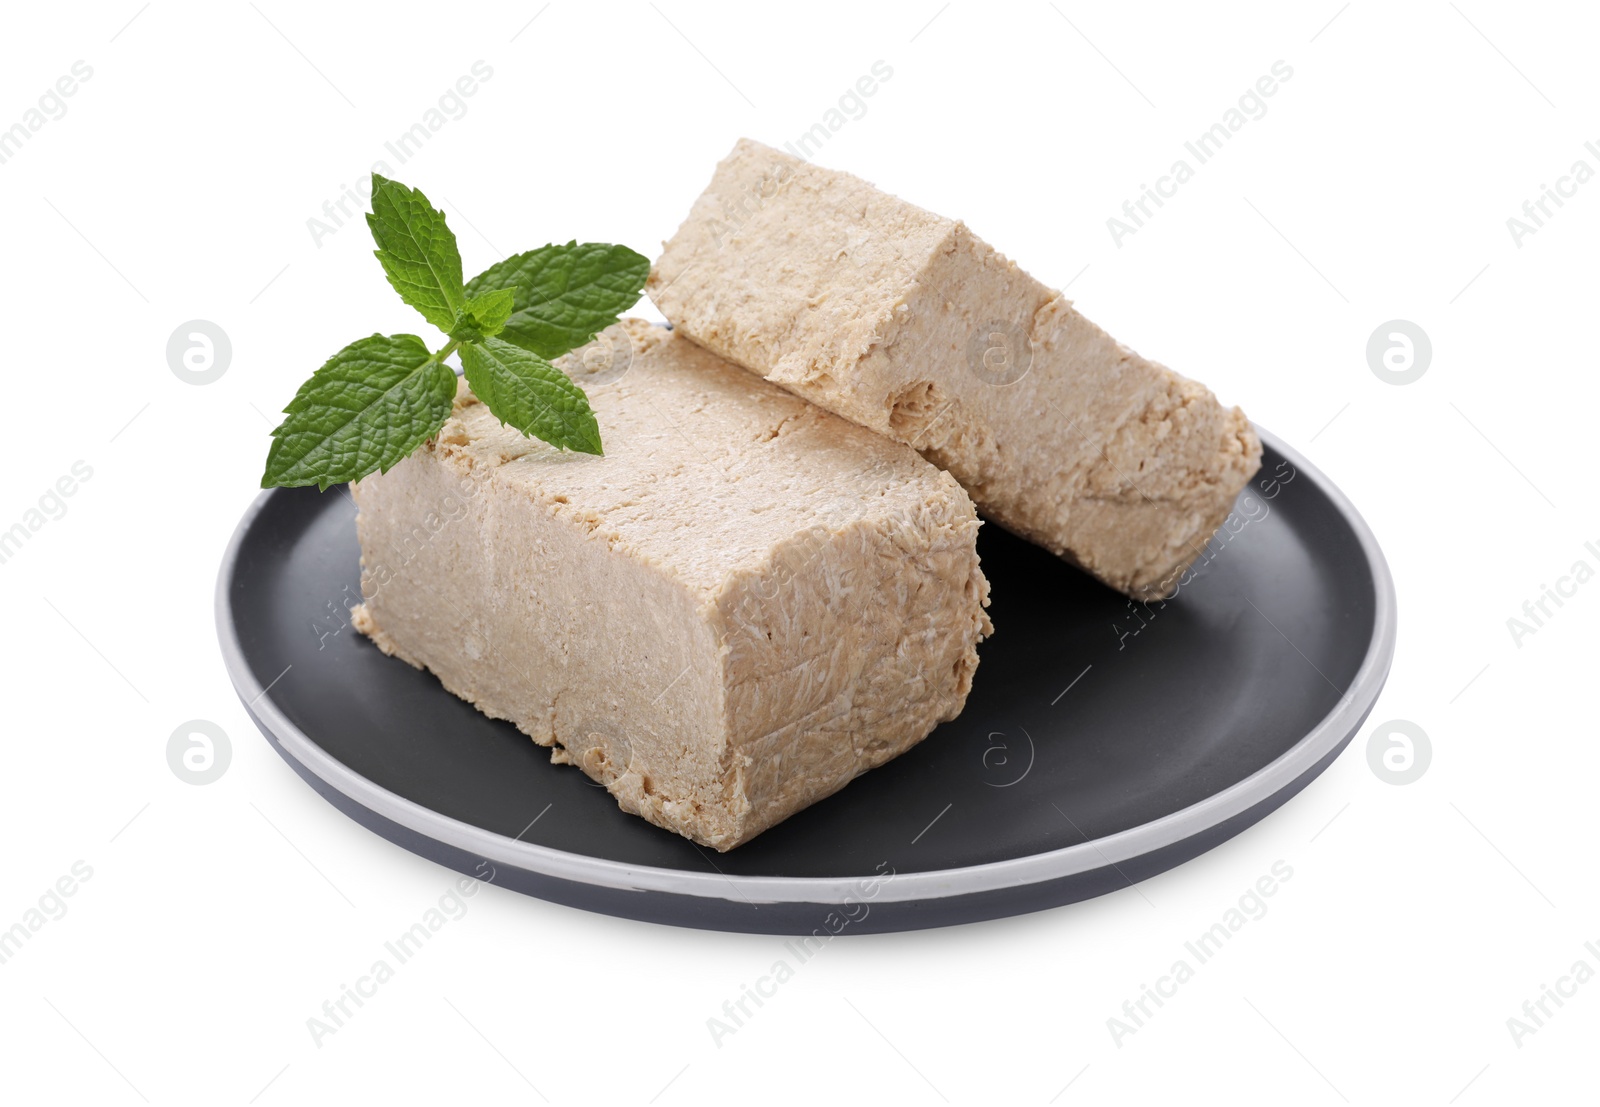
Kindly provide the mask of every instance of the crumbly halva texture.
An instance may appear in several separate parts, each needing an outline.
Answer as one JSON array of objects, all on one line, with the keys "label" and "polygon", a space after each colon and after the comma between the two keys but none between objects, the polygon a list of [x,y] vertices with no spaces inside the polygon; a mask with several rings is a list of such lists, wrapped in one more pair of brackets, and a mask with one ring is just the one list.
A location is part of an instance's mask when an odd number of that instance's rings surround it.
[{"label": "crumbly halva texture", "polygon": [[740,140],[654,266],[646,291],[675,326],[695,342],[853,422],[909,445],[960,480],[986,517],[1084,568],[1111,586],[1142,599],[1167,595],[1228,514],[1237,494],[1259,467],[1261,444],[1242,411],[1222,407],[1205,387],[1133,352],[1077,312],[1063,294],[1036,281],[957,222],[920,209],[847,174],[818,167],[750,140]]},{"label": "crumbly halva texture", "polygon": [[521,730],[607,787],[623,809],[720,851],[732,848],[908,749],[963,707],[978,660],[975,646],[989,632],[988,589],[974,546],[980,520],[960,484],[907,448],[814,407],[659,326],[627,319],[561,363],[589,395],[605,439],[604,457],[564,453],[504,426],[462,384],[452,416],[435,439],[392,469],[355,484],[365,600],[354,623],[385,651],[435,673],[450,691]]}]

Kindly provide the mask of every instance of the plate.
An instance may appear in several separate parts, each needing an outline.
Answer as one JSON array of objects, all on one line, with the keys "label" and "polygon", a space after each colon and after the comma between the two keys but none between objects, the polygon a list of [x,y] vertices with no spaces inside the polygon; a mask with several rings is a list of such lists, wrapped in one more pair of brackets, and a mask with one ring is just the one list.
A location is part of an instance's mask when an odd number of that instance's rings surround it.
[{"label": "plate", "polygon": [[1341,493],[1300,456],[1263,431],[1264,465],[1173,599],[1146,606],[1115,593],[1042,550],[988,524],[978,540],[997,634],[980,646],[980,663],[965,711],[909,752],[727,854],[718,854],[622,812],[609,794],[505,722],[488,719],[425,673],[384,655],[348,624],[347,608],[360,598],[355,506],[346,489],[277,489],[261,494],[240,523],[221,565],[215,606],[222,652],[239,696],[271,745],[307,783],[362,826],[437,863],[534,896],[580,908],[652,922],[732,931],[829,935],[938,927],[1050,908],[1123,888],[1193,858],[1261,820],[1322,772],[1351,740],[1378,696],[1393,656],[1396,611],[1392,580],[1374,536]]}]

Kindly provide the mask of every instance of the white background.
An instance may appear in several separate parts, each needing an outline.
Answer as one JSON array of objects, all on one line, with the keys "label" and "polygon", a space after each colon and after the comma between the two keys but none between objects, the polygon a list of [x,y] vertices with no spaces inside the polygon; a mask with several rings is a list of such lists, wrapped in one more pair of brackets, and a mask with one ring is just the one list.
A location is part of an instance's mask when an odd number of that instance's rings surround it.
[{"label": "white background", "polygon": [[[1481,1104],[1566,1096],[1592,1084],[1600,982],[1589,982],[1519,1045],[1506,1024],[1600,939],[1594,877],[1598,583],[1589,583],[1520,645],[1506,623],[1600,541],[1595,495],[1595,254],[1600,182],[1589,182],[1519,245],[1506,223],[1600,139],[1594,17],[1575,5],[1313,3],[1308,5],[832,4],[355,5],[125,2],[8,8],[0,128],[18,121],[80,59],[93,75],[0,170],[9,398],[0,529],[17,522],[80,459],[93,475],[0,571],[6,650],[6,757],[0,792],[0,928],[17,921],[79,860],[93,875],[0,971],[0,1096],[19,1102],[655,1101],[1134,1102],[1181,1098]],[[738,136],[795,140],[879,59],[894,73],[817,157],[973,226],[1126,342],[1198,378],[1303,451],[1351,496],[1383,542],[1399,588],[1401,639],[1387,691],[1351,749],[1291,804],[1218,850],[1130,891],[1028,917],[941,931],[834,941],[735,1035],[715,1044],[705,1022],[780,956],[782,939],[692,932],[587,915],[490,887],[336,1035],[314,1044],[306,1023],[447,889],[454,876],[358,828],[316,796],[267,748],[235,699],[217,653],[211,607],[217,559],[256,488],[274,415],[308,373],[353,336],[418,325],[381,279],[360,222],[315,242],[307,224],[480,59],[494,75],[398,175],[443,203],[469,270],[554,237],[620,241],[653,254]],[[1280,859],[1294,874],[1256,919],[1134,1035],[1115,1041],[1106,1024]],[[1137,233],[1116,245],[1105,223],[1281,59],[1293,79]],[[1433,762],[1416,784],[1392,786],[1369,768],[1364,746],[1378,721],[1399,718],[1431,737]],[[1364,353],[1375,327],[1400,317],[1431,335],[1433,363],[1413,385],[1378,380]],[[168,335],[196,317],[226,329],[234,356],[218,382],[195,387],[168,369]],[[164,754],[174,727],[198,717],[230,736],[231,768],[203,788],[178,780]]]}]

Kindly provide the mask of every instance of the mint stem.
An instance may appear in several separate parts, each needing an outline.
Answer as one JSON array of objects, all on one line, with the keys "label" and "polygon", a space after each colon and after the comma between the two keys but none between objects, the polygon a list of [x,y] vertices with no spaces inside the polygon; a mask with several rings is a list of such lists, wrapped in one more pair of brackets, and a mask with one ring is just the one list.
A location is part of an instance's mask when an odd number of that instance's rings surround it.
[{"label": "mint stem", "polygon": [[453,352],[461,345],[460,340],[452,340],[438,352],[434,353],[430,359],[431,363],[441,363]]}]

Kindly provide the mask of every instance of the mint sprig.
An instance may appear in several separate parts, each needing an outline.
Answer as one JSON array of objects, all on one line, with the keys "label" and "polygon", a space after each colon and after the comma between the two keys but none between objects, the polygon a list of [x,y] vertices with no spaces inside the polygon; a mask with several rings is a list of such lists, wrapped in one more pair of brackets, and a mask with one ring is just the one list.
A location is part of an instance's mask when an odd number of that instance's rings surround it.
[{"label": "mint sprig", "polygon": [[465,303],[455,325],[450,332],[450,337],[466,342],[477,341],[500,333],[514,309],[514,293],[509,288],[479,295]]},{"label": "mint sprig", "polygon": [[415,335],[373,335],[350,344],[336,354],[302,386],[285,410],[288,417],[274,432],[262,486],[328,485],[355,480],[376,470],[387,471],[435,433],[450,415],[456,390],[455,374]]},{"label": "mint sprig", "polygon": [[342,348],[298,390],[275,431],[261,483],[263,487],[328,486],[388,470],[437,433],[452,412],[457,380],[445,358],[459,350],[468,386],[502,423],[560,448],[593,454],[603,453],[598,424],[585,392],[549,361],[587,342],[637,302],[650,268],[647,259],[626,247],[603,243],[552,244],[508,258],[465,283],[457,242],[444,217],[421,192],[374,173],[368,223],[378,247],[375,253],[396,293],[450,339],[435,352],[414,335],[371,335]]},{"label": "mint sprig", "polygon": [[417,309],[429,323],[448,333],[466,299],[463,285],[462,264],[454,234],[449,230],[442,212],[433,208],[421,192],[373,173],[372,182],[372,212],[365,217],[378,248],[376,254],[392,286],[404,301]]},{"label": "mint sprig", "polygon": [[501,421],[552,444],[583,453],[600,454],[602,450],[597,423],[582,390],[557,368],[540,357],[499,338],[490,337],[462,348],[462,358],[467,384]]},{"label": "mint sprig", "polygon": [[635,303],[651,268],[647,259],[626,247],[601,243],[553,244],[510,257],[486,270],[466,285],[467,294],[474,297],[490,289],[511,288],[515,298],[514,311],[504,327],[504,338],[544,358],[554,358],[589,341]]}]

